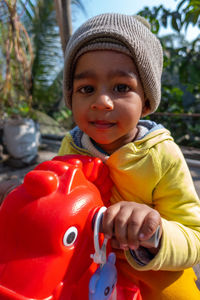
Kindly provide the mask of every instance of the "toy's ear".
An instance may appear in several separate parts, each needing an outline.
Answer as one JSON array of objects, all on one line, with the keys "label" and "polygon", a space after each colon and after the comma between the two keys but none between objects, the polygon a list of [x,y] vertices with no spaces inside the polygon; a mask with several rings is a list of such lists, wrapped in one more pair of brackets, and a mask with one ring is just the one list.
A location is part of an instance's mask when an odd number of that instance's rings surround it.
[{"label": "toy's ear", "polygon": [[59,181],[58,177],[55,173],[51,171],[37,170],[33,170],[26,174],[25,178],[24,179],[24,186],[28,193],[34,197],[41,197],[46,196],[56,191],[59,185]]},{"label": "toy's ear", "polygon": [[59,176],[61,176],[67,172],[69,168],[69,164],[66,163],[62,161],[58,161],[52,160],[50,161],[46,161],[41,163],[33,169],[36,170],[52,171]]},{"label": "toy's ear", "polygon": [[89,293],[94,294],[95,294],[96,286],[98,281],[100,277],[99,274],[95,273],[91,278],[89,284]]}]

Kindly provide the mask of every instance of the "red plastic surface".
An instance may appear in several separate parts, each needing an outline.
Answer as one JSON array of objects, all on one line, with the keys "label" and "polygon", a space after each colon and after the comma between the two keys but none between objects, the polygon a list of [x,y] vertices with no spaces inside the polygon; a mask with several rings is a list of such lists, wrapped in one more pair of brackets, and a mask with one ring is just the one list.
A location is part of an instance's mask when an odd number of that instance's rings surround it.
[{"label": "red plastic surface", "polygon": [[107,168],[100,159],[77,155],[66,155],[40,164],[25,176],[24,183],[12,191],[5,199],[0,209],[0,300],[7,300],[71,300],[88,299],[88,283],[97,266],[92,261],[90,254],[94,253],[92,223],[94,215],[101,206],[109,205],[110,191],[112,185]]}]

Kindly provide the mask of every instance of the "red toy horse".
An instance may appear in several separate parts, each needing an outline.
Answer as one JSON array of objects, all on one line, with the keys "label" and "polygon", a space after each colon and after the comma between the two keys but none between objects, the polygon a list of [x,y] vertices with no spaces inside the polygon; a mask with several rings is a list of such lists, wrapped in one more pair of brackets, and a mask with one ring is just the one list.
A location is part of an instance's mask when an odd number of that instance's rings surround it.
[{"label": "red toy horse", "polygon": [[[106,166],[102,163],[100,159],[83,156],[68,155],[61,157],[56,157],[51,161],[47,161],[39,165],[25,176],[24,183],[11,192],[4,201],[0,209],[0,300],[7,300],[81,300],[88,300],[88,286],[90,277],[95,271],[97,267],[90,258],[90,254],[94,253],[93,236],[93,224],[96,214],[100,207],[109,205],[111,183]],[[129,299],[137,299],[133,297]]]}]

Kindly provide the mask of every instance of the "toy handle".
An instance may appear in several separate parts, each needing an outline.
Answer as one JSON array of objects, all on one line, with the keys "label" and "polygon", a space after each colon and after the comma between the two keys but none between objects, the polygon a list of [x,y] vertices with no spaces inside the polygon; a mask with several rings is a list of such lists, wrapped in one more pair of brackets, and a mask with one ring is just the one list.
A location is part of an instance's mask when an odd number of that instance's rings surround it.
[{"label": "toy handle", "polygon": [[106,263],[106,247],[108,239],[106,238],[104,238],[103,243],[101,248],[100,249],[99,242],[99,238],[100,228],[102,220],[103,214],[106,210],[107,208],[103,206],[103,207],[100,208],[96,216],[95,220],[94,229],[94,233],[93,237],[94,241],[94,245],[95,253],[90,255],[90,256],[93,260],[96,263],[102,265]]}]

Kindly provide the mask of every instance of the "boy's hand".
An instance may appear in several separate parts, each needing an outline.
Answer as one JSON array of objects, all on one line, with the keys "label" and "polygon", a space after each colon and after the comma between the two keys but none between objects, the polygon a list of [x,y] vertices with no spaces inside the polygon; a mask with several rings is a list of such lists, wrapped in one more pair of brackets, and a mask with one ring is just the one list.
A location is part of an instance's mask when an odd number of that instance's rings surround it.
[{"label": "boy's hand", "polygon": [[[139,246],[143,246],[147,248],[145,241],[149,240],[157,230],[158,226],[160,226],[160,233],[159,238],[162,234],[162,230],[161,219],[160,214],[155,210],[146,205],[133,202],[122,201],[112,205],[108,208],[104,214],[102,224],[102,231],[106,237],[111,238],[111,244],[113,248],[126,250],[130,248],[131,249],[136,250]],[[155,248],[148,249],[152,252],[156,254]]]}]

